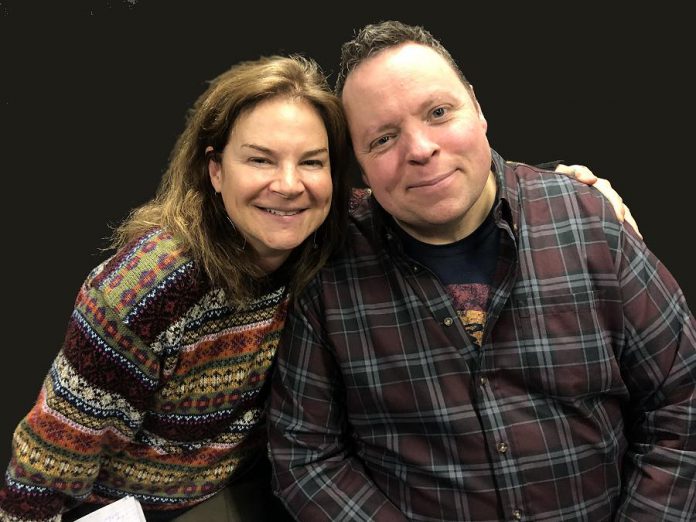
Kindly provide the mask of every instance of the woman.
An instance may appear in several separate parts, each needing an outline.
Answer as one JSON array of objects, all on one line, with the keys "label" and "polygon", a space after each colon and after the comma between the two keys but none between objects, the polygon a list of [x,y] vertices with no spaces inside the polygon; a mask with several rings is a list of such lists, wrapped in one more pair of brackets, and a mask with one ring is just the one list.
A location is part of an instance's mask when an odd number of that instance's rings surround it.
[{"label": "woman", "polygon": [[264,415],[266,385],[290,298],[312,277],[334,247],[347,214],[345,168],[347,142],[342,111],[315,62],[299,57],[275,57],[238,64],[215,79],[198,99],[177,142],[155,198],[133,212],[115,232],[115,255],[92,271],[79,292],[63,346],[46,377],[36,405],[17,427],[13,441],[13,456],[0,497],[0,520],[59,520],[58,514],[79,505],[62,518],[69,521],[128,494],[141,503],[148,520],[173,520],[231,484],[226,490],[252,491],[257,503],[272,502],[268,479],[260,479],[267,493],[243,486],[265,448]]}]

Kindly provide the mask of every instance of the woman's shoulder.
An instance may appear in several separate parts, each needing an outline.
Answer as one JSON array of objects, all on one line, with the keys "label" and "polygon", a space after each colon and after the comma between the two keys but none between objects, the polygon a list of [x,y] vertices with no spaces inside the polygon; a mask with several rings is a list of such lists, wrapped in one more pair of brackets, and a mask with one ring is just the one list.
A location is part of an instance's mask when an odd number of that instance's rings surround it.
[{"label": "woman's shoulder", "polygon": [[139,279],[143,277],[156,277],[160,275],[166,275],[184,265],[191,263],[191,259],[185,252],[180,242],[168,232],[160,228],[156,228],[133,239],[123,246],[112,256],[93,271],[93,283],[98,285],[103,283],[105,279],[123,278],[133,283],[133,278]]},{"label": "woman's shoulder", "polygon": [[98,292],[107,303],[118,309],[128,308],[144,299],[151,299],[154,295],[165,296],[169,294],[194,293],[205,290],[205,284],[195,263],[185,251],[181,243],[167,231],[160,229],[154,229],[132,240],[118,250],[115,254],[93,270],[85,283],[84,289],[90,292]]}]

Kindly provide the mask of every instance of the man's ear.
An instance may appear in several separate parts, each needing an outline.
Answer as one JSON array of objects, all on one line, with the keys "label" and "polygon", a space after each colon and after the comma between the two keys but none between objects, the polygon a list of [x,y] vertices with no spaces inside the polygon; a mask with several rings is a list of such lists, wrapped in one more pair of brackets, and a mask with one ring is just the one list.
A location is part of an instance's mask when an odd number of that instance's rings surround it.
[{"label": "man's ear", "polygon": [[208,159],[208,170],[211,183],[217,193],[221,192],[222,188],[222,166],[220,161],[218,161],[218,155],[216,155],[212,146],[207,146],[205,152],[206,156]]},{"label": "man's ear", "polygon": [[478,113],[479,119],[485,132],[487,132],[487,121],[483,113],[480,105],[478,101],[475,101]]},{"label": "man's ear", "polygon": [[479,119],[483,125],[484,131],[487,131],[487,120],[486,120],[479,102],[475,95],[474,88],[473,84],[469,84],[468,86],[470,93],[470,95],[477,111]]}]

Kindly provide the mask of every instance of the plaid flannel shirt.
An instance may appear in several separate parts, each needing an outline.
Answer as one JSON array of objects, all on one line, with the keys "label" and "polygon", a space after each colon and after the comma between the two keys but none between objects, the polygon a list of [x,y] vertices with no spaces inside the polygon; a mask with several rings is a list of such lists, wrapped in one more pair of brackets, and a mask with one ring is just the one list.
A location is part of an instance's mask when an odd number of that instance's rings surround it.
[{"label": "plaid flannel shirt", "polygon": [[493,211],[502,239],[482,346],[479,350],[467,335],[446,292],[434,274],[403,255],[391,221],[371,197],[364,198],[353,211],[346,249],[326,266],[290,313],[273,383],[269,434],[275,473],[275,490],[300,520],[520,520],[553,521],[646,520],[683,521],[696,519],[696,324],[679,287],[667,270],[632,231],[618,223],[609,204],[594,188],[521,164],[506,163],[493,153],[499,193]]}]

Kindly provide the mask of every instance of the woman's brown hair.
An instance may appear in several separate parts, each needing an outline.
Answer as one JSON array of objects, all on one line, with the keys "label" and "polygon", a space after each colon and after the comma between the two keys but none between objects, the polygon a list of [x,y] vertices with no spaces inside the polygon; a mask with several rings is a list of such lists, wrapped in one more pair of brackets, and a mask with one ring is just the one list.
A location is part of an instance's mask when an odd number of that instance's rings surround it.
[{"label": "woman's brown hair", "polygon": [[278,96],[304,100],[315,107],[327,130],[333,187],[332,204],[328,217],[316,232],[296,248],[286,265],[290,277],[288,288],[294,296],[309,282],[339,243],[345,229],[349,191],[346,169],[349,149],[345,120],[340,102],[330,89],[325,76],[315,61],[298,55],[288,56],[272,56],[239,63],[215,78],[189,111],[184,129],[171,153],[169,165],[152,200],[134,210],[114,232],[113,247],[120,247],[154,227],[161,227],[174,235],[187,253],[204,269],[213,286],[222,288],[233,301],[240,303],[254,296],[259,283],[267,276],[259,269],[254,249],[244,247],[244,239],[230,224],[221,198],[211,187],[208,169],[210,155],[205,152],[207,147],[212,147],[211,154],[221,153],[238,116],[264,100]]}]

